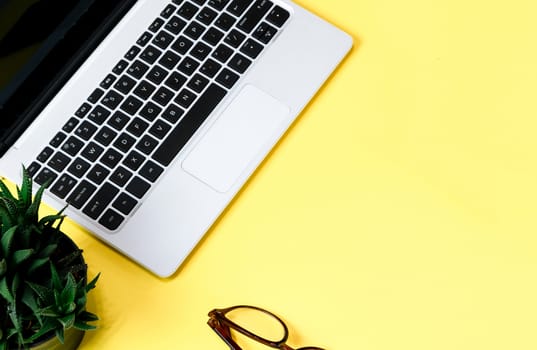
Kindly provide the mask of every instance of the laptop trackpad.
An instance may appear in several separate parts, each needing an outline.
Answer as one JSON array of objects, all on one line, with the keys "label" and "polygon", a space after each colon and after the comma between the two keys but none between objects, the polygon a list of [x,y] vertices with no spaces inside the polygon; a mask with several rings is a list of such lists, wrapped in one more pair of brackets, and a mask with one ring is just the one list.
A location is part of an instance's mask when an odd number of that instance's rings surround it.
[{"label": "laptop trackpad", "polygon": [[256,158],[260,161],[265,154],[259,155],[263,151],[268,152],[267,146],[272,146],[283,122],[287,119],[289,108],[271,96],[251,85],[246,85],[227,107],[183,162],[182,166],[184,170],[202,181],[217,191],[222,193],[228,191],[238,178],[248,166]]}]

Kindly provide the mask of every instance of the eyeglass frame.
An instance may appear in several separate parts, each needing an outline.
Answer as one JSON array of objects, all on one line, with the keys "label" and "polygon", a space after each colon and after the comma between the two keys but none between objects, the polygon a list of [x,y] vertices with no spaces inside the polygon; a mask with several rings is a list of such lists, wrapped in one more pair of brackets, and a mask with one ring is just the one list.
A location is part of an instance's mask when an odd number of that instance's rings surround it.
[{"label": "eyeglass frame", "polygon": [[[232,329],[260,343],[273,348],[281,350],[326,350],[321,348],[309,346],[295,349],[286,344],[289,334],[288,327],[281,318],[271,312],[259,307],[248,305],[238,305],[221,309],[213,309],[208,313],[209,319],[207,323],[230,348],[232,350],[242,350],[242,348],[236,343],[231,334],[230,330]],[[272,341],[262,337],[240,326],[226,317],[225,314],[231,311],[240,308],[246,308],[262,312],[272,317],[278,321],[283,328],[284,334],[281,340],[277,341]]]}]

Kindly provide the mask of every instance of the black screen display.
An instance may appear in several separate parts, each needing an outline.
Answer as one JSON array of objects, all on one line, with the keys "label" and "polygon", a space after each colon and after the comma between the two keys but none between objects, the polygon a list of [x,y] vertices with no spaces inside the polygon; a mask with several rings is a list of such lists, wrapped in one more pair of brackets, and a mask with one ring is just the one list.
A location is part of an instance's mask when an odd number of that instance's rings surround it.
[{"label": "black screen display", "polygon": [[3,105],[8,98],[49,53],[84,12],[93,0],[79,1],[37,0],[5,0],[0,3],[0,105]]},{"label": "black screen display", "polygon": [[19,125],[31,123],[31,111],[43,107],[36,105],[44,103],[44,99],[58,90],[62,79],[73,72],[91,52],[91,51],[136,0],[0,0],[0,156],[8,145],[2,142],[21,131]]}]

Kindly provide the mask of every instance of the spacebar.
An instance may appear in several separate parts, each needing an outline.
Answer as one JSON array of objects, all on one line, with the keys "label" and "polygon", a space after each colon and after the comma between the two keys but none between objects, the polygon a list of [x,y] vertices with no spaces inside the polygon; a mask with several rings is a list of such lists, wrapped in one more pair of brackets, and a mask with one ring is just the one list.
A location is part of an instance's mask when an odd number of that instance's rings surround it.
[{"label": "spacebar", "polygon": [[215,84],[211,84],[203,94],[199,98],[171,132],[151,157],[155,160],[165,166],[168,166],[171,162],[206,119],[226,94],[227,91]]}]

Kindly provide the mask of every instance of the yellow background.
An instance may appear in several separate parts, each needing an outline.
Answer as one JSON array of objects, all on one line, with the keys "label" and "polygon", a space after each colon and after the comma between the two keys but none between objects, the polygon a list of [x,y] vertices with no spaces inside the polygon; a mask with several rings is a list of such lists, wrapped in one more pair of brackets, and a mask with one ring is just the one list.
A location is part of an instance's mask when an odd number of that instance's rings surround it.
[{"label": "yellow background", "polygon": [[354,49],[184,265],[171,279],[158,279],[68,222],[66,229],[84,249],[92,276],[102,271],[102,277],[90,298],[90,310],[100,314],[99,331],[88,333],[80,349],[228,349],[206,324],[209,309],[245,303],[265,307],[283,316],[290,328],[292,346],[316,345],[335,350],[537,349],[537,242],[536,233],[537,167],[537,113],[536,99],[537,67],[537,3],[533,0],[492,1],[370,0],[299,0],[300,4],[346,30],[356,40]]}]

